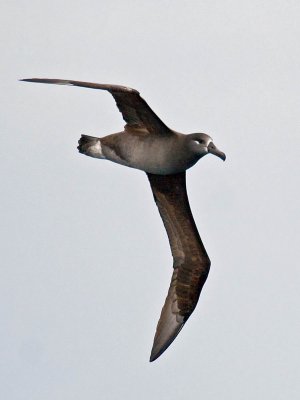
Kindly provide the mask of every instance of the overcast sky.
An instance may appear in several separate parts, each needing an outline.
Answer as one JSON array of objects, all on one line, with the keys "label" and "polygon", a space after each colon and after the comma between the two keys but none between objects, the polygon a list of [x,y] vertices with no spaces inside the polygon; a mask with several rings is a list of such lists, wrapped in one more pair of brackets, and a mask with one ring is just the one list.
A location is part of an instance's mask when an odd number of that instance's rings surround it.
[{"label": "overcast sky", "polygon": [[[300,7],[298,1],[210,1],[36,1],[11,0],[0,5],[1,71],[1,188],[0,369],[1,397],[6,400],[159,399],[251,400],[256,399],[299,399],[299,330],[299,152],[300,148],[299,115],[299,64]],[[137,89],[167,125],[181,132],[207,132],[228,158],[225,163],[209,154],[188,172],[187,181],[190,202],[199,231],[212,261],[211,271],[195,312],[171,347],[154,364],[148,362],[156,326],[171,278],[172,262],[167,238],[144,173],[77,154],[77,141],[82,133],[101,136],[121,130],[124,123],[110,95],[104,92],[85,89],[24,83],[16,80],[31,77],[63,78],[128,85]]]}]

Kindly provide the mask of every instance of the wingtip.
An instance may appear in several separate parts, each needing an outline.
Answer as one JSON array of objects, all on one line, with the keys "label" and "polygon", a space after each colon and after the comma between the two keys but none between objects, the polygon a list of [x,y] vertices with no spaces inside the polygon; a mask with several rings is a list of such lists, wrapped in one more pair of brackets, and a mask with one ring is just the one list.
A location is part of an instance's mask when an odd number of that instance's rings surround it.
[{"label": "wingtip", "polygon": [[162,348],[158,349],[157,349],[154,344],[150,355],[149,361],[150,363],[158,359],[165,351],[169,346],[171,343],[168,344],[168,345]]},{"label": "wingtip", "polygon": [[167,347],[163,348],[158,349],[156,345],[154,344],[156,343],[154,343],[152,348],[149,360],[149,362],[152,362],[159,358],[166,349],[166,348]]},{"label": "wingtip", "polygon": [[23,81],[37,83],[51,84],[62,85],[73,85],[74,83],[74,81],[62,79],[58,79],[40,78],[26,78],[24,79],[20,79],[20,81]]},{"label": "wingtip", "polygon": [[[169,347],[173,342],[174,341],[185,324],[185,321],[183,321],[177,325],[175,329],[174,328],[170,331],[168,332],[169,328],[164,327],[160,333],[156,332],[153,345],[150,356],[149,362],[152,362],[159,358]],[[167,336],[164,335],[167,334]]]},{"label": "wingtip", "polygon": [[154,361],[156,359],[154,358],[150,355],[149,361],[150,363]]},{"label": "wingtip", "polygon": [[28,82],[39,82],[42,80],[38,78],[26,78],[24,79],[19,79],[19,81]]}]

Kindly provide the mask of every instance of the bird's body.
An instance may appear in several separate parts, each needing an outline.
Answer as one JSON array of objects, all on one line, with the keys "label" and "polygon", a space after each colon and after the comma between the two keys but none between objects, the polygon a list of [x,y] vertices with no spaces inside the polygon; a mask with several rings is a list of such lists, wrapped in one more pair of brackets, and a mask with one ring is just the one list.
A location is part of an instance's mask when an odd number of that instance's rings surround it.
[{"label": "bird's body", "polygon": [[189,151],[190,142],[187,139],[187,135],[182,134],[174,131],[169,135],[161,137],[156,137],[144,129],[127,128],[122,132],[113,134],[100,138],[96,138],[85,135],[83,135],[79,142],[79,151],[84,154],[97,158],[102,158],[133,168],[142,170],[148,173],[163,175],[168,175],[182,172],[193,166],[199,159],[202,155],[195,152]]},{"label": "bird's body", "polygon": [[82,134],[78,148],[80,153],[96,158],[106,159],[122,165],[141,170],[147,173],[155,200],[168,235],[173,259],[173,273],[170,288],[158,323],[151,354],[150,361],[153,361],[163,353],[174,340],[195,308],[200,294],[209,272],[210,261],[200,237],[191,212],[186,191],[186,178],[185,171],[194,165],[200,158],[209,153],[216,155],[225,161],[225,154],[216,148],[210,136],[203,133],[195,133],[187,135],[173,131],[165,125],[140,96],[137,90],[124,86],[92,83],[68,80],[32,78],[23,81],[78,86],[109,91],[114,98],[126,124],[124,131],[99,138]]}]

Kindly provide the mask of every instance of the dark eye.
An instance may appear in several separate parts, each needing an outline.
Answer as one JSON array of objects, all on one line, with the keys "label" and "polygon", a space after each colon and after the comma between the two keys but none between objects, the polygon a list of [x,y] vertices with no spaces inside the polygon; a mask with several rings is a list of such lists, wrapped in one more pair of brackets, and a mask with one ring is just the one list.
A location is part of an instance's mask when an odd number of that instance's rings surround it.
[{"label": "dark eye", "polygon": [[198,140],[198,141],[200,144],[204,144],[205,142],[205,141],[201,139],[202,140]]}]

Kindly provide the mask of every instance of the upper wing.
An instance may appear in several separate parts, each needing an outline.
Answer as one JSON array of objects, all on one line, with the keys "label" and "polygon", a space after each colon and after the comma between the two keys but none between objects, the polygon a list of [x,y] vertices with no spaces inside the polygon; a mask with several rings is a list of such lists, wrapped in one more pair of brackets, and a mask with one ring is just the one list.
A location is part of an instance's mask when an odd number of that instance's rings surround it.
[{"label": "upper wing", "polygon": [[154,361],[157,358],[166,350],[176,337],[191,314],[196,306],[200,293],[209,273],[210,261],[207,254],[196,227],[189,205],[186,188],[185,172],[179,174],[164,176],[159,175],[147,174],[150,182],[154,197],[168,235],[174,262],[173,265],[174,270],[168,294],[158,323],[151,354],[150,361]]},{"label": "upper wing", "polygon": [[138,128],[139,129],[146,128],[150,133],[162,135],[170,134],[172,132],[159,118],[152,110],[143,98],[142,98],[137,90],[125,86],[106,84],[102,84],[85,82],[70,80],[33,78],[31,79],[22,79],[22,81],[42,83],[53,84],[77,86],[95,89],[107,90],[114,98],[119,109],[122,114],[123,118],[127,123],[126,127]]}]

